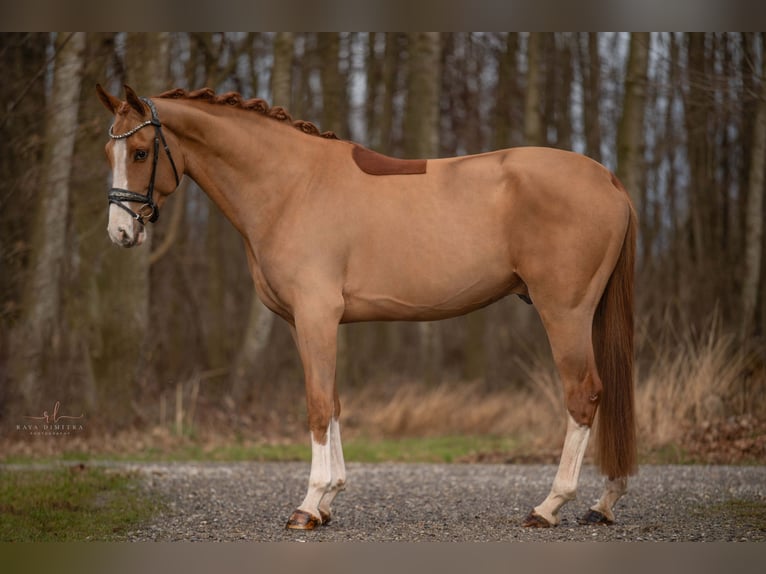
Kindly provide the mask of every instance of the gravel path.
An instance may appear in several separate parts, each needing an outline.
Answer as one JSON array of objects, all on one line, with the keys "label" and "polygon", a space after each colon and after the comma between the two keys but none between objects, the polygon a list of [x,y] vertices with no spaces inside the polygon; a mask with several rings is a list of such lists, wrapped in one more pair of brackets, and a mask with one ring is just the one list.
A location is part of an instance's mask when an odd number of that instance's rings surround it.
[{"label": "gravel path", "polygon": [[144,475],[146,487],[163,498],[165,510],[144,526],[128,534],[132,541],[237,541],[620,541],[766,541],[766,467],[704,466],[644,466],[629,484],[629,493],[617,504],[617,524],[610,527],[577,526],[577,518],[600,494],[601,478],[593,467],[583,468],[578,497],[562,509],[562,523],[557,528],[541,530],[525,529],[519,524],[530,508],[541,501],[548,492],[556,469],[554,465],[522,465],[348,464],[348,489],[335,500],[333,522],[312,532],[285,531],[284,522],[305,493],[309,467],[307,463],[186,463],[128,465]]}]

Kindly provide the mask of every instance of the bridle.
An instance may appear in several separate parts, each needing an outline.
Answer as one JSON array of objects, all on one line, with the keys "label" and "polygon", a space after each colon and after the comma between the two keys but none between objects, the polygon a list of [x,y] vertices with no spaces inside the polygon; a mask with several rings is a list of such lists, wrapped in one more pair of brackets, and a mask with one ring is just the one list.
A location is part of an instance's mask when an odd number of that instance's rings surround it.
[{"label": "bridle", "polygon": [[[144,225],[146,220],[153,223],[159,218],[159,210],[153,199],[153,194],[159,154],[159,146],[161,141],[175,175],[176,187],[180,184],[180,179],[173,159],[162,130],[162,126],[155,106],[150,99],[142,97],[142,101],[147,104],[151,112],[151,118],[123,133],[115,135],[111,125],[108,132],[109,137],[115,140],[128,138],[143,128],[150,125],[155,126],[154,149],[152,161],[152,170],[147,193],[146,195],[119,188],[111,188],[108,194],[109,205],[113,204],[127,211],[135,220]],[[124,202],[131,202],[143,204],[149,207],[149,214],[139,213],[129,208]]]}]

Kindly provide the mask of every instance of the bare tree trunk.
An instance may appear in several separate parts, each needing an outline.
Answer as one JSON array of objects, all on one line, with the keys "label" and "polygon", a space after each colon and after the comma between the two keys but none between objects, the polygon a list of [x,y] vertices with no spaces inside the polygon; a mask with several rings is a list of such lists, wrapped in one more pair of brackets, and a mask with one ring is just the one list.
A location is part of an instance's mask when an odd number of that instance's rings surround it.
[{"label": "bare tree trunk", "polygon": [[206,287],[205,305],[202,310],[206,351],[207,367],[211,369],[217,369],[222,368],[225,360],[225,340],[226,320],[224,310],[225,306],[226,288],[225,270],[226,264],[223,255],[226,251],[226,243],[224,235],[229,231],[229,222],[225,220],[222,214],[210,201],[206,226],[204,230],[205,236],[205,266],[207,271],[205,279]]},{"label": "bare tree trunk", "polygon": [[340,36],[337,32],[318,33],[318,47],[322,62],[321,76],[322,96],[322,110],[321,129],[333,131],[340,135],[344,132],[344,123],[342,114],[344,103],[345,86],[339,70]]},{"label": "bare tree trunk", "polygon": [[601,61],[598,43],[598,33],[589,31],[584,39],[578,40],[580,67],[583,84],[583,115],[586,146],[586,154],[597,161],[601,161],[601,116],[600,112],[601,90]]},{"label": "bare tree trunk", "polygon": [[[346,107],[346,98],[345,79],[339,71],[340,62],[341,40],[339,32],[324,32],[318,34],[318,49],[321,60],[322,116],[320,129],[333,131],[339,135],[346,133],[347,118],[343,112]],[[350,381],[353,368],[351,361],[351,348],[353,344],[349,335],[349,327],[344,325],[339,328],[337,336],[338,340],[337,346],[336,377],[338,381]]]},{"label": "bare tree trunk", "polygon": [[397,83],[397,72],[399,60],[399,43],[397,33],[389,32],[385,34],[385,46],[382,69],[382,82],[383,86],[382,101],[382,108],[380,116],[380,141],[379,152],[386,154],[393,153],[394,98],[396,93]]},{"label": "bare tree trunk", "polygon": [[271,105],[278,105],[291,110],[292,100],[292,73],[294,42],[294,34],[291,32],[278,32],[275,38],[274,45],[274,64],[272,68],[271,79]]},{"label": "bare tree trunk", "polygon": [[[529,33],[527,39],[527,64],[526,87],[524,99],[523,145],[545,145],[547,141],[542,114],[543,103],[542,86],[544,66],[542,62],[544,42],[543,33]],[[509,311],[508,324],[503,325],[503,329],[507,330],[511,329],[524,331],[531,326],[536,310],[517,299]]]},{"label": "bare tree trunk", "polygon": [[[753,131],[753,140],[751,150],[751,159],[747,191],[747,203],[745,225],[744,275],[742,293],[742,316],[741,337],[743,341],[754,331],[759,294],[761,275],[763,236],[763,200],[765,179],[764,175],[766,158],[766,55],[761,54],[761,91]],[[762,46],[766,47],[766,34],[761,33]]]},{"label": "bare tree trunk", "polygon": [[554,97],[550,103],[554,111],[556,134],[555,146],[568,150],[572,148],[572,117],[571,113],[572,87],[574,82],[573,53],[573,47],[572,43],[576,41],[576,36],[568,33],[563,33],[559,35],[560,42],[556,43],[556,37],[551,38],[550,48],[553,55],[547,59],[556,63],[551,68],[550,74],[553,76],[548,83],[555,86]]},{"label": "bare tree trunk", "polygon": [[[44,112],[46,105],[44,74],[50,58],[47,53],[50,42],[49,34],[8,33],[0,35],[0,67],[3,71],[3,80],[0,84],[0,99],[3,103],[3,109],[0,113],[0,133],[2,133],[0,159],[0,302],[0,365],[7,365],[7,369],[0,367],[0,419],[12,405],[24,376],[13,371],[18,367],[25,369],[17,355],[16,339],[20,336],[21,328],[12,328],[13,323],[24,319],[24,291],[28,284],[26,273],[29,263],[27,251],[43,179],[40,157],[44,149],[46,122]],[[7,380],[15,376],[19,380]]]},{"label": "bare tree trunk", "polygon": [[[405,120],[405,152],[408,157],[435,157],[438,153],[439,102],[441,79],[441,39],[439,33],[414,33],[409,36],[410,46],[409,52],[410,56],[408,83],[408,96]],[[422,322],[418,324],[420,344],[420,369],[422,378],[429,384],[437,384],[441,378],[443,347],[440,324],[431,322]]]},{"label": "bare tree trunk", "polygon": [[[453,109],[461,109],[462,113],[454,115],[451,131],[456,134],[454,143],[445,137],[448,143],[448,148],[441,142],[443,153],[453,155],[458,147],[469,154],[479,153],[484,150],[482,127],[487,121],[482,117],[480,101],[481,97],[482,58],[479,52],[481,48],[474,35],[470,33],[459,33],[445,39],[444,52],[444,59],[455,62],[450,66],[451,70],[444,69],[442,84],[446,95],[455,90]],[[461,348],[463,356],[462,375],[465,379],[473,381],[486,379],[487,359],[487,339],[488,309],[479,309],[464,317],[453,320],[455,329],[447,328],[443,330],[444,340],[443,345],[447,347],[449,335],[454,332],[462,335]],[[510,105],[507,100],[502,103],[506,114]]]},{"label": "bare tree trunk", "polygon": [[[272,331],[275,315],[263,305],[255,292],[253,292],[249,315],[243,338],[229,373],[229,387],[231,397],[236,404],[240,404],[246,399],[253,382]],[[292,70],[294,55],[294,35],[290,32],[282,32],[277,34],[274,45],[274,61],[271,78],[271,100],[273,104],[289,108],[292,104]]]},{"label": "bare tree trunk", "polygon": [[[682,287],[683,265],[687,259],[685,255],[686,247],[681,230],[682,226],[678,205],[679,201],[678,194],[676,160],[676,145],[668,145],[667,151],[669,167],[665,201],[667,210],[666,215],[670,224],[669,264],[670,300],[680,303],[683,294]],[[679,43],[674,34],[670,33],[669,38],[669,56],[670,68],[668,78],[672,91],[669,97],[669,104],[666,109],[664,120],[666,139],[674,133],[676,124],[674,117],[673,104],[676,100],[675,92],[678,88],[679,52]]]},{"label": "bare tree trunk", "polygon": [[259,367],[264,351],[268,345],[274,321],[274,314],[261,303],[259,298],[254,293],[246,328],[242,340],[241,345],[233,362],[229,373],[230,395],[235,404],[240,404],[246,400]]},{"label": "bare tree trunk", "polygon": [[[370,140],[366,143],[381,153],[388,154],[393,153],[394,100],[397,89],[397,71],[399,67],[399,37],[397,33],[389,32],[383,34],[384,48],[381,61],[375,68],[380,86],[376,89],[379,93],[375,99],[380,101],[368,116],[368,127]],[[393,362],[394,358],[398,356],[402,340],[402,334],[407,326],[394,322],[376,322],[374,326],[374,346],[377,350],[377,355],[384,360]],[[374,85],[370,85],[371,89],[375,89]]]},{"label": "bare tree trunk", "polygon": [[542,34],[534,32],[528,35],[527,46],[527,86],[525,99],[524,128],[525,141],[526,145],[544,145],[545,139],[541,114],[541,70]]},{"label": "bare tree trunk", "polygon": [[37,208],[32,241],[30,272],[25,290],[23,317],[19,328],[21,332],[12,339],[16,348],[11,357],[12,367],[25,406],[36,407],[44,401],[57,400],[55,396],[40,395],[57,391],[56,365],[52,364],[62,343],[60,331],[63,275],[68,245],[66,239],[70,186],[70,178],[78,120],[79,99],[85,40],[85,33],[62,34],[56,38],[57,55],[51,96],[47,111],[44,160],[46,171]]},{"label": "bare tree trunk", "polygon": [[99,423],[93,417],[94,413],[103,412],[106,408],[99,408],[98,385],[94,367],[102,354],[103,342],[101,329],[104,313],[102,291],[105,259],[119,255],[105,233],[108,180],[108,163],[93,158],[102,158],[106,134],[106,127],[111,121],[103,107],[94,104],[95,95],[92,88],[96,83],[108,81],[109,62],[114,58],[115,35],[111,33],[89,33],[86,38],[85,63],[81,85],[79,121],[75,154],[76,158],[84,158],[86,169],[75,169],[71,175],[73,196],[70,206],[70,245],[77,250],[70,273],[65,309],[71,358],[76,367],[71,374],[78,399],[87,413],[89,421]]},{"label": "bare tree trunk", "polygon": [[[225,334],[226,325],[224,309],[225,305],[225,263],[221,255],[226,252],[224,235],[229,232],[229,223],[222,214],[210,201],[206,200],[208,211],[204,229],[205,243],[204,263],[206,271],[202,284],[205,285],[204,304],[199,310],[203,327],[205,351],[204,367],[211,369],[222,368],[225,358]],[[226,39],[223,33],[202,32],[194,35],[203,64],[204,76],[203,85],[217,89],[219,83],[225,80],[227,75],[222,64],[222,55],[226,47]]]},{"label": "bare tree trunk", "polygon": [[[708,144],[708,122],[710,115],[707,88],[704,80],[707,76],[706,51],[706,33],[696,32],[687,34],[687,54],[688,68],[686,80],[689,86],[684,99],[687,140],[687,151],[691,180],[691,187],[689,200],[692,241],[692,259],[698,269],[699,277],[705,276],[708,263],[709,236],[706,220],[710,210],[711,180],[709,174],[712,167],[710,163],[710,150]],[[710,303],[707,292],[700,303]]]},{"label": "bare tree trunk", "polygon": [[513,119],[512,113],[514,92],[513,88],[518,72],[516,61],[519,41],[517,32],[507,32],[505,48],[499,57],[496,89],[492,124],[494,128],[492,148],[501,149],[509,147],[512,141]]},{"label": "bare tree trunk", "polygon": [[380,116],[379,103],[380,99],[382,74],[383,68],[382,63],[383,59],[378,57],[377,50],[377,44],[380,38],[386,38],[382,33],[368,32],[366,67],[366,91],[365,114],[366,145],[374,149],[379,149],[381,136],[380,131]]},{"label": "bare tree trunk", "polygon": [[440,82],[441,78],[440,68],[441,64],[440,59],[441,42],[439,33],[414,33],[409,36],[410,46],[410,57],[408,81],[408,97],[405,115],[405,154],[409,157],[436,157],[439,148],[438,139]]},{"label": "bare tree trunk", "polygon": [[643,126],[646,103],[646,92],[650,39],[650,33],[631,33],[624,92],[622,113],[618,128],[617,141],[617,175],[628,191],[639,214],[643,214],[644,182],[643,174],[645,167],[643,158],[644,146],[644,133]]},{"label": "bare tree trunk", "polygon": [[171,212],[167,220],[167,229],[160,243],[152,250],[150,258],[150,266],[155,264],[165,257],[176,242],[181,232],[181,229],[184,218],[184,199],[191,180],[185,177],[182,177],[179,187],[172,195],[172,199],[168,201],[166,209],[170,207]]},{"label": "bare tree trunk", "polygon": [[[157,341],[147,336],[149,328],[151,240],[154,230],[149,228],[145,243],[138,249],[112,251],[104,259],[98,284],[101,307],[99,328],[102,346],[93,362],[93,367],[101,409],[109,414],[108,424],[114,428],[127,426],[134,421],[133,399],[147,389],[151,371],[149,363]],[[126,82],[141,94],[152,95],[166,89],[169,70],[169,33],[128,34],[126,49]]]}]

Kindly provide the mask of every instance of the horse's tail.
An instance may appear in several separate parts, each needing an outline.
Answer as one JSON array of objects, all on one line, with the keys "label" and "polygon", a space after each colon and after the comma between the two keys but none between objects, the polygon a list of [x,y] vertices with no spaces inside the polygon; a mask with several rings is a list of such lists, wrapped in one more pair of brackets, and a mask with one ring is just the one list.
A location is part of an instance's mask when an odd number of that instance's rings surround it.
[{"label": "horse's tail", "polygon": [[623,477],[636,472],[636,441],[633,380],[634,376],[634,327],[633,320],[634,268],[636,249],[637,219],[635,211],[625,189],[614,174],[611,183],[626,195],[630,208],[629,222],[619,258],[596,310],[593,326],[593,341],[597,367],[603,386],[599,409],[597,449],[601,472],[611,478]]}]

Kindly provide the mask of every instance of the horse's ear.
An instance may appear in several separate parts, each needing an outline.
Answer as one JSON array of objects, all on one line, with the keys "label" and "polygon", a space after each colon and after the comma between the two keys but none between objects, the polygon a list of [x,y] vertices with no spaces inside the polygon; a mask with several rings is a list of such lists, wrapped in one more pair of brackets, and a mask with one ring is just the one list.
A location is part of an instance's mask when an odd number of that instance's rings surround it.
[{"label": "horse's ear", "polygon": [[103,104],[112,114],[116,114],[118,109],[122,102],[117,98],[108,93],[100,84],[96,84],[96,91],[99,98]]},{"label": "horse's ear", "polygon": [[127,101],[130,106],[138,113],[142,116],[147,115],[148,108],[145,104],[131,87],[127,85],[124,85]]}]

